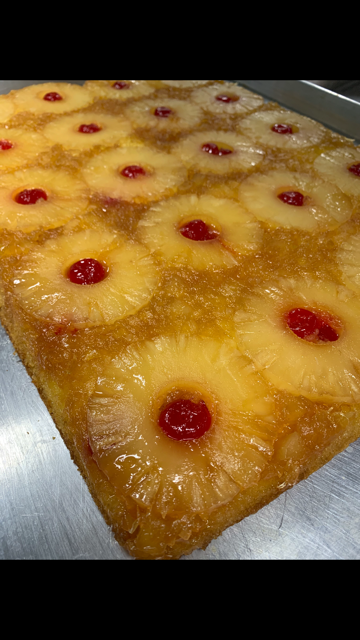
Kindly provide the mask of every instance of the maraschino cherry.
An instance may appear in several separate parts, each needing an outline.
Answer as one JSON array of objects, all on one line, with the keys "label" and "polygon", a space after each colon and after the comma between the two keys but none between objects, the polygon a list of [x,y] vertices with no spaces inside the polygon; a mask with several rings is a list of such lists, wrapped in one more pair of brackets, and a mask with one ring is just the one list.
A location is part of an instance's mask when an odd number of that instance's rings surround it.
[{"label": "maraschino cherry", "polygon": [[87,134],[93,134],[101,131],[102,130],[100,126],[94,123],[90,123],[92,124],[84,124],[79,126],[78,130],[80,133]]},{"label": "maraschino cherry", "polygon": [[233,153],[233,151],[232,150],[219,147],[217,144],[213,143],[207,143],[202,146],[202,151],[207,153],[211,155],[220,156],[224,156]]},{"label": "maraschino cherry", "polygon": [[334,342],[338,340],[339,336],[335,330],[326,322],[314,313],[309,310],[299,308],[290,310],[286,318],[288,326],[295,335],[305,340],[312,342]]},{"label": "maraschino cherry", "polygon": [[305,200],[305,199],[304,195],[299,192],[295,191],[288,191],[290,192],[285,192],[281,193],[278,197],[280,200],[286,204],[299,207],[304,206]]},{"label": "maraschino cherry", "polygon": [[43,100],[51,102],[62,101],[63,99],[63,98],[59,93],[55,92],[48,92],[43,98]]},{"label": "maraschino cherry", "polygon": [[360,163],[356,163],[348,168],[348,171],[354,175],[358,177],[360,177]]},{"label": "maraschino cherry", "polygon": [[216,100],[227,104],[237,102],[239,101],[239,97],[238,96],[234,96],[223,94],[218,94],[220,95],[216,96]]},{"label": "maraschino cherry", "polygon": [[137,179],[146,176],[146,171],[141,166],[137,165],[126,166],[121,172],[121,175],[129,179]]},{"label": "maraschino cherry", "polygon": [[293,129],[290,125],[282,124],[276,124],[272,127],[272,131],[279,134],[284,135],[291,135],[294,133]]},{"label": "maraschino cherry", "polygon": [[0,140],[0,150],[2,151],[6,151],[11,149],[15,146],[14,145],[11,141],[5,139],[1,139],[3,140]]},{"label": "maraschino cherry", "polygon": [[154,114],[156,117],[163,118],[168,118],[174,113],[173,110],[167,107],[159,107],[155,109]]},{"label": "maraschino cherry", "polygon": [[198,220],[194,220],[186,224],[180,228],[180,233],[185,237],[191,240],[199,242],[214,240],[218,237],[219,233],[214,229],[210,227],[204,222],[199,219]]},{"label": "maraschino cherry", "polygon": [[84,285],[89,285],[98,284],[106,278],[107,274],[106,270],[102,264],[96,260],[88,258],[78,261],[71,266],[68,272],[68,278],[73,284]]},{"label": "maraschino cherry", "polygon": [[39,200],[43,200],[47,201],[48,197],[45,191],[41,189],[26,189],[21,192],[15,197],[15,201],[19,204],[24,205],[35,205]]},{"label": "maraschino cherry", "polygon": [[117,90],[125,90],[130,88],[131,86],[131,84],[127,82],[123,81],[115,81],[117,82],[113,83],[112,87]]},{"label": "maraschino cherry", "polygon": [[212,418],[210,413],[204,401],[201,401],[197,404],[187,399],[182,399],[169,404],[161,413],[159,419],[159,426],[168,437],[177,441],[186,441],[199,439],[211,428]]}]

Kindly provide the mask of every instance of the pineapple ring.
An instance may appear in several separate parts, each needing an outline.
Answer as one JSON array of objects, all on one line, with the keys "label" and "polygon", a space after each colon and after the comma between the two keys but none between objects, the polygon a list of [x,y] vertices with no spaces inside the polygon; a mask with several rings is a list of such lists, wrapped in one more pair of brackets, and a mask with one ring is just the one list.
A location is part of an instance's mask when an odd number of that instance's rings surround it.
[{"label": "pineapple ring", "polygon": [[[311,175],[284,171],[274,171],[265,175],[251,176],[240,185],[239,192],[240,202],[257,218],[272,227],[296,228],[308,232],[312,232],[337,228],[351,217],[353,210],[350,199],[333,184],[323,182],[321,179],[314,179]],[[282,193],[291,191],[300,192],[305,196],[304,206],[292,206],[281,201],[278,196]]]},{"label": "pineapple ring", "polygon": [[360,235],[355,235],[345,240],[342,236],[340,239],[340,247],[337,254],[338,261],[342,272],[343,280],[347,287],[359,293],[360,287]]},{"label": "pineapple ring", "polygon": [[[14,277],[14,291],[24,309],[38,318],[53,323],[80,328],[111,324],[137,312],[149,302],[159,282],[157,271],[149,254],[143,247],[126,243],[118,234],[105,231],[86,230],[74,234],[47,241],[44,246],[33,252],[27,257],[26,262]],[[88,258],[96,260],[104,266],[108,272],[107,277],[97,284],[86,286],[72,283],[67,276],[70,267],[79,261]]]},{"label": "pineapple ring", "polygon": [[0,122],[3,123],[7,122],[13,116],[15,112],[15,108],[13,102],[9,97],[5,96],[0,96]]},{"label": "pineapple ring", "polygon": [[210,82],[207,80],[162,80],[161,82],[171,87],[178,88],[194,88],[199,86],[208,84]]},{"label": "pineapple ring", "polygon": [[[136,102],[128,108],[125,113],[134,127],[149,129],[153,128],[161,132],[166,131],[179,132],[196,126],[200,121],[202,117],[202,113],[199,107],[182,100],[165,99],[161,99]],[[168,117],[157,117],[154,112],[159,107],[164,107],[170,109],[173,113]]]},{"label": "pineapple ring", "polygon": [[[249,91],[244,88],[232,83],[224,83],[202,88],[194,92],[192,96],[193,101],[207,111],[213,114],[220,115],[225,115],[246,114],[260,107],[264,102],[263,98]],[[234,97],[236,101],[228,102],[216,100],[219,95],[224,95]]]},{"label": "pineapple ring", "polygon": [[[73,177],[64,171],[47,169],[28,169],[0,176],[0,229],[28,232],[41,228],[50,229],[59,227],[86,211],[89,201],[87,193],[88,189],[82,180]],[[48,200],[41,199],[35,204],[27,206],[16,202],[14,198],[24,190],[41,189],[46,192]]]},{"label": "pineapple ring", "polygon": [[[150,248],[152,252],[156,252],[164,259],[171,262],[187,264],[198,270],[234,266],[237,262],[231,253],[225,249],[223,245],[240,254],[247,254],[255,250],[261,242],[262,232],[258,224],[251,215],[235,202],[231,200],[221,199],[206,195],[199,197],[192,195],[171,199],[152,208],[139,223],[139,228],[142,241]],[[197,242],[184,237],[179,230],[185,223],[200,219],[209,227],[213,228],[220,234],[219,239],[202,242]]]},{"label": "pineapple ring", "polygon": [[[85,88],[94,93],[99,98],[115,99],[125,101],[134,98],[141,98],[150,94],[155,90],[146,81],[132,80],[121,81],[111,80],[95,80],[85,82]],[[113,85],[117,82],[125,83],[131,86],[119,90],[115,89]]]},{"label": "pineapple ring", "polygon": [[360,197],[360,177],[353,174],[347,169],[354,164],[360,164],[360,150],[351,148],[343,148],[324,153],[318,157],[314,164],[314,168],[320,175],[324,179],[337,185],[343,192],[349,196]]},{"label": "pineapple ring", "polygon": [[[302,280],[281,280],[279,284],[268,286],[246,301],[244,310],[238,311],[235,316],[238,347],[252,359],[258,371],[261,371],[265,378],[276,387],[297,396],[303,396],[315,402],[344,402],[351,403],[360,401],[360,338],[358,328],[358,320],[360,313],[360,303],[351,291],[330,282],[303,281]],[[292,309],[306,309],[318,315],[333,319],[333,323],[337,328],[339,340],[317,344],[301,339],[288,327],[285,318]]]},{"label": "pineapple ring", "polygon": [[[254,169],[260,165],[264,158],[264,151],[251,143],[247,138],[235,134],[212,130],[210,131],[204,131],[190,136],[174,147],[173,155],[179,157],[187,167],[201,172],[222,174],[247,171]],[[223,146],[232,150],[232,154],[220,156],[207,153],[202,150],[202,146],[209,143],[215,144],[220,148]]]},{"label": "pineapple ring", "polygon": [[[88,406],[88,430],[90,445],[96,462],[101,470],[119,493],[133,499],[140,507],[160,512],[162,517],[195,513],[208,513],[232,500],[238,493],[257,482],[273,452],[273,441],[266,425],[258,416],[271,415],[273,411],[273,400],[265,383],[253,370],[246,359],[237,352],[234,343],[180,336],[160,339],[130,346],[103,371]],[[158,425],[159,414],[169,403],[186,398],[198,403],[202,398],[212,416],[212,426],[205,435],[197,440],[179,442],[168,438]]]},{"label": "pineapple ring", "polygon": [[[185,181],[187,173],[181,162],[169,154],[157,152],[147,148],[128,147],[121,149],[110,150],[99,154],[88,162],[83,169],[83,177],[91,189],[107,197],[140,203],[157,200],[165,196],[174,194],[181,183]],[[136,179],[127,178],[121,175],[122,170],[130,166],[140,166],[146,171],[146,175]]]},{"label": "pineapple ring", "polygon": [[46,151],[49,147],[49,143],[41,134],[33,132],[25,131],[18,129],[0,129],[0,141],[7,141],[13,145],[9,150],[2,151],[0,146],[0,170],[16,170],[27,163],[36,159],[38,155]]},{"label": "pineapple ring", "polygon": [[[89,112],[78,113],[60,118],[50,123],[44,128],[43,133],[52,143],[60,144],[66,149],[83,151],[88,150],[96,146],[111,146],[115,144],[129,144],[132,130],[130,123],[122,116],[114,116]],[[81,133],[78,128],[82,125],[94,124],[102,129],[94,133]]]},{"label": "pineapple ring", "polygon": [[[296,113],[282,110],[264,111],[254,113],[239,123],[239,131],[259,143],[267,146],[293,150],[300,149],[319,144],[324,137],[326,130],[322,125]],[[283,124],[293,126],[295,132],[291,135],[283,135],[272,131],[272,127],[277,124]]]},{"label": "pineapple ring", "polygon": [[[92,93],[83,87],[75,84],[63,83],[46,83],[42,84],[29,86],[13,92],[12,95],[17,113],[28,111],[37,114],[49,113],[60,114],[84,108],[91,104],[94,100]],[[63,99],[52,101],[44,100],[44,96],[50,93],[58,93]]]}]

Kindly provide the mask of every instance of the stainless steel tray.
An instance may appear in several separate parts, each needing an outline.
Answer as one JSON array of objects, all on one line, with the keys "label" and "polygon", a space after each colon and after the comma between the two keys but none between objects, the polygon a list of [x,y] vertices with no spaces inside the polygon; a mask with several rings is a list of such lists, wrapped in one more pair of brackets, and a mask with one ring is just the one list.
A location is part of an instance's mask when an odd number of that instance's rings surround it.
[{"label": "stainless steel tray", "polygon": [[[112,559],[129,560],[129,556],[118,546],[90,496],[86,485],[72,462],[52,420],[12,346],[4,330],[0,327],[0,559]],[[292,489],[255,515],[228,530],[205,550],[195,552],[186,560],[291,559],[360,559],[360,444],[359,440],[306,481]],[[329,110],[330,96],[322,89],[311,86],[313,98],[309,98],[309,87],[303,81],[238,81],[253,90],[314,118],[314,104],[319,108],[318,119],[338,130],[339,120],[330,125],[333,111]],[[360,138],[360,104],[351,126],[341,131],[352,138]],[[344,123],[349,121],[347,100],[333,94],[337,98],[335,110]],[[0,81],[0,94],[5,92],[37,81]]]}]

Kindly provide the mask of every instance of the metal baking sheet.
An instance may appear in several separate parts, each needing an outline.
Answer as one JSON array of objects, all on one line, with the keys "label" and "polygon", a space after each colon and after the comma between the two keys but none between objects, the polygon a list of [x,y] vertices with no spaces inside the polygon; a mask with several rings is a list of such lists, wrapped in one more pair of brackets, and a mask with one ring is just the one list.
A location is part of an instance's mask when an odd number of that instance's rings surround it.
[{"label": "metal baking sheet", "polygon": [[[34,385],[25,370],[4,330],[0,326],[0,559],[110,559],[127,560],[132,559],[118,545],[95,505]],[[360,559],[360,444],[359,440],[315,474],[289,491],[256,514],[228,530],[204,551],[196,551],[185,560],[271,560],[296,559],[311,560]],[[292,81],[291,93],[294,99],[289,102],[283,86],[280,96],[278,81],[251,81],[239,81],[271,99],[304,113],[307,91],[301,81]],[[0,93],[6,93],[12,89],[39,81],[0,81]],[[319,120],[324,121],[329,119],[328,101],[323,98],[324,94],[315,94],[322,103],[323,113]],[[347,103],[338,95],[337,108],[347,109]],[[343,132],[354,138],[360,136],[356,130]]]}]

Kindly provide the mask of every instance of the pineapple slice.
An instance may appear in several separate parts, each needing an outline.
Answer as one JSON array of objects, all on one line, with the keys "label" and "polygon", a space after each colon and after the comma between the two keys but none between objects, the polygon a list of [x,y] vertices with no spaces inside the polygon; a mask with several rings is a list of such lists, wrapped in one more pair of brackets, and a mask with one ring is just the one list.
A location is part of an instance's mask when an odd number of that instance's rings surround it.
[{"label": "pineapple slice", "polygon": [[207,80],[161,80],[162,83],[171,87],[178,88],[195,88],[199,86],[208,84],[211,81]]},{"label": "pineapple slice", "polygon": [[15,107],[17,113],[28,111],[37,114],[49,113],[60,114],[85,108],[93,102],[94,98],[92,93],[82,86],[59,82],[61,83],[47,83],[29,86],[19,90],[11,92],[10,96],[12,97]]},{"label": "pineapple slice", "polygon": [[83,177],[92,190],[107,197],[138,203],[144,203],[157,200],[165,196],[170,196],[174,194],[181,183],[185,181],[187,174],[186,170],[180,161],[169,154],[157,152],[149,148],[141,148],[129,147],[121,149],[110,150],[99,154],[88,162],[83,169]]},{"label": "pineapple slice", "polygon": [[92,80],[85,83],[85,88],[92,92],[96,97],[114,99],[125,101],[134,98],[141,98],[150,95],[155,90],[146,81],[132,80],[100,80],[96,81]]},{"label": "pineapple slice", "polygon": [[200,89],[194,92],[192,96],[192,101],[201,107],[206,111],[212,114],[221,115],[242,115],[247,114],[262,106],[264,102],[263,98],[249,91],[244,88],[232,83],[226,83],[222,84],[217,84]]},{"label": "pineapple slice", "polygon": [[360,304],[356,296],[350,291],[333,283],[291,279],[281,281],[256,292],[235,315],[238,345],[241,350],[251,357],[256,367],[275,387],[317,402],[344,402],[351,403],[360,401],[360,342],[358,323]]},{"label": "pineapple slice", "polygon": [[[257,483],[273,452],[273,442],[267,426],[258,416],[256,411],[272,415],[274,409],[273,400],[265,383],[254,372],[248,361],[237,352],[232,341],[225,342],[181,336],[168,338],[161,338],[129,347],[103,371],[88,406],[88,434],[95,461],[117,491],[126,498],[131,498],[143,509],[160,513],[162,517],[181,517],[192,512],[206,514],[231,501],[239,492]],[[202,420],[206,414],[206,422],[196,423],[199,413]],[[177,422],[186,413],[185,424]],[[255,411],[247,413],[249,402]]]},{"label": "pineapple slice", "polygon": [[320,175],[325,180],[333,183],[345,193],[349,196],[360,197],[360,150],[350,147],[335,150],[324,153],[318,157],[314,164],[314,168]]},{"label": "pineapple slice", "polygon": [[61,226],[84,212],[88,206],[89,201],[87,188],[83,181],[73,177],[64,171],[57,171],[49,169],[28,169],[0,176],[0,229],[6,229],[14,231],[18,230],[29,232],[40,228],[51,229]]},{"label": "pineapple slice", "polygon": [[271,147],[287,150],[295,150],[304,148],[321,143],[326,133],[326,129],[322,125],[296,113],[281,109],[273,111],[261,111],[253,114],[239,122],[239,131],[248,136],[253,141]]},{"label": "pineapple slice", "polygon": [[349,219],[354,211],[350,199],[333,184],[323,182],[321,179],[314,179],[310,174],[281,171],[272,171],[265,175],[251,176],[241,184],[239,191],[240,202],[257,218],[265,222],[273,228],[281,227],[298,229],[309,232],[335,229]]},{"label": "pineapple slice", "polygon": [[15,111],[13,100],[11,99],[7,96],[0,96],[0,123],[6,123],[14,115]]},{"label": "pineapple slice", "polygon": [[84,112],[71,115],[60,118],[50,123],[44,128],[43,133],[52,143],[60,144],[66,149],[78,151],[85,151],[91,149],[95,146],[112,146],[116,144],[127,144],[131,143],[131,137],[132,129],[128,120],[121,116],[114,116],[89,112]]},{"label": "pineapple slice", "polygon": [[259,166],[262,162],[264,158],[264,151],[254,145],[246,137],[222,131],[217,131],[211,130],[194,134],[186,138],[173,149],[173,155],[180,158],[183,163],[190,169],[204,173],[227,174],[235,172],[247,172]]},{"label": "pineapple slice", "polygon": [[251,215],[235,202],[231,200],[220,199],[207,195],[199,197],[192,195],[171,199],[152,208],[139,223],[140,238],[151,250],[167,261],[175,263],[185,263],[196,269],[200,270],[234,266],[237,262],[235,258],[227,248],[240,255],[247,254],[255,250],[262,241],[262,232],[258,224]]},{"label": "pineapple slice", "polygon": [[340,245],[337,254],[339,264],[342,274],[343,280],[347,287],[359,293],[360,289],[360,235],[355,235],[345,239],[341,236],[340,241]]},{"label": "pineapple slice", "polygon": [[37,318],[53,323],[79,328],[110,324],[135,313],[149,302],[159,282],[157,270],[147,250],[135,244],[126,243],[123,238],[114,232],[87,229],[70,235],[66,235],[48,241],[40,248],[29,255],[14,276],[14,291],[23,308]]},{"label": "pineapple slice", "polygon": [[23,165],[35,160],[38,156],[49,148],[49,143],[41,134],[33,132],[24,131],[15,129],[0,129],[0,170],[5,171],[9,170],[13,171],[18,169]]},{"label": "pineapple slice", "polygon": [[195,105],[183,100],[165,99],[156,99],[136,102],[127,108],[125,112],[134,128],[154,129],[160,132],[164,132],[168,131],[175,132],[185,131],[194,127],[199,123],[202,117],[202,112],[200,108]]}]

